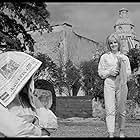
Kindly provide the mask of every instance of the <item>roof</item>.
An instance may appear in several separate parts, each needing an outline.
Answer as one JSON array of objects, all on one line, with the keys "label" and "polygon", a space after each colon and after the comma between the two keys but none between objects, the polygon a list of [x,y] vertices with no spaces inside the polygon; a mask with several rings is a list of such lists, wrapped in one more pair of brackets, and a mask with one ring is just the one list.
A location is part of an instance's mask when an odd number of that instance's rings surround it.
[{"label": "roof", "polygon": [[134,26],[134,25],[130,19],[128,18],[119,18],[116,22],[114,26],[125,25],[129,25]]}]

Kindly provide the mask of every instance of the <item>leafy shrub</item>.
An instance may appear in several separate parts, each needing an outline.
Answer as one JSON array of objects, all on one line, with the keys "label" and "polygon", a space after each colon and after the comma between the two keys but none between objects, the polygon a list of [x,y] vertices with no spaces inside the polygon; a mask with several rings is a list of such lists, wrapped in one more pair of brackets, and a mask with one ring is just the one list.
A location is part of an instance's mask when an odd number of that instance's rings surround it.
[{"label": "leafy shrub", "polygon": [[103,79],[100,78],[98,74],[98,67],[99,57],[92,60],[88,61],[82,63],[80,68],[81,68],[84,79],[83,80],[84,84],[84,88],[86,91],[87,95],[93,96],[95,99],[100,98],[98,99],[103,99]]},{"label": "leafy shrub", "polygon": [[128,95],[128,99],[134,100],[133,101],[138,103],[139,105],[140,103],[140,74],[138,72],[140,65],[140,54],[139,56],[140,52],[140,49],[136,48],[132,48],[128,53],[127,55],[129,58],[132,72],[132,76],[133,75],[130,81],[128,81],[128,88],[129,90]]}]

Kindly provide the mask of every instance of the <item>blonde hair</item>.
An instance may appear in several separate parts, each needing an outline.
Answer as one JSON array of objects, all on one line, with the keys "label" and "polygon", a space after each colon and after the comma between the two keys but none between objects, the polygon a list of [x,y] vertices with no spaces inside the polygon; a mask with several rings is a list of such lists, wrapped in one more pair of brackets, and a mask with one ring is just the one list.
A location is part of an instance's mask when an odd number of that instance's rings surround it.
[{"label": "blonde hair", "polygon": [[119,47],[118,48],[119,52],[121,49],[121,40],[119,36],[115,33],[113,33],[109,35],[106,39],[106,43],[108,51],[111,51],[110,43],[113,37],[117,42]]}]

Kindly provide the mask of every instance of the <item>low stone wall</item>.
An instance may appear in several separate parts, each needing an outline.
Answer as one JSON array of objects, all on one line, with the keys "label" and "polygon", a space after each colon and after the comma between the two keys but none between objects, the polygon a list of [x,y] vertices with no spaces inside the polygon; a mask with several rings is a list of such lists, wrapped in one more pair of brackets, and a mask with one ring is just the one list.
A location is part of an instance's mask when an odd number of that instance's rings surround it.
[{"label": "low stone wall", "polygon": [[[95,118],[99,118],[101,120],[105,120],[105,109],[101,106],[103,106],[101,102],[100,101],[96,101],[92,100],[92,117]],[[135,103],[131,100],[127,100],[126,105],[126,119],[129,120],[136,119],[136,115],[137,115],[135,110],[136,108],[136,103]]]},{"label": "low stone wall", "polygon": [[61,118],[77,117],[81,117],[86,118],[92,117],[92,97],[90,96],[62,96],[64,97],[61,96],[57,97],[56,98],[56,115]]},{"label": "low stone wall", "polygon": [[[91,96],[59,96],[60,97],[56,97],[56,113],[57,117],[64,118],[76,117],[91,118],[98,118],[102,120],[106,119],[105,118],[105,110],[99,100],[98,102],[94,101],[94,103]],[[126,104],[126,110],[127,114],[126,118],[129,120],[131,119],[135,119],[135,103],[130,100],[128,100]]]}]

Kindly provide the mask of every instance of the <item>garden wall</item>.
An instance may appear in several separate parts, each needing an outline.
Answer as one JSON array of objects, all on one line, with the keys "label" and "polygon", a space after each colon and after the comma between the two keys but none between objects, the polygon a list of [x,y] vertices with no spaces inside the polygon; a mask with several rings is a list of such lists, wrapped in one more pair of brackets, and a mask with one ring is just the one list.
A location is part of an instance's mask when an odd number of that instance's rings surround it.
[{"label": "garden wall", "polygon": [[77,117],[81,117],[85,118],[92,117],[92,97],[88,96],[62,96],[64,97],[61,96],[57,97],[56,98],[56,115],[61,118]]},{"label": "garden wall", "polygon": [[[100,102],[93,101],[91,96],[58,96],[60,97],[56,97],[56,113],[57,117],[64,118],[76,117],[89,118],[93,117],[94,118],[100,118],[98,119],[104,120],[105,118],[105,111]],[[127,118],[128,120],[133,119],[135,119],[135,103],[130,100],[127,100],[126,106]]]}]

